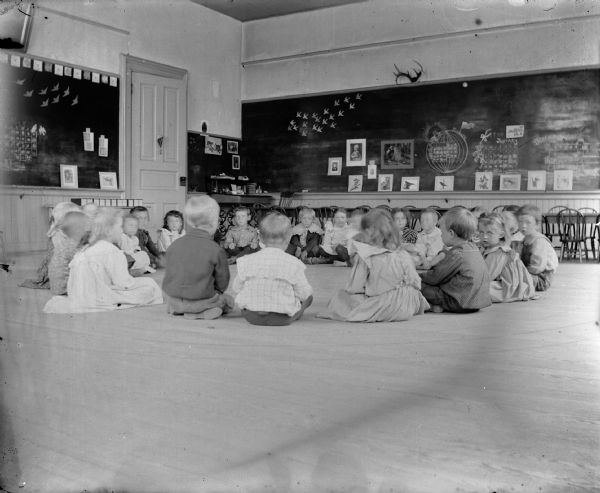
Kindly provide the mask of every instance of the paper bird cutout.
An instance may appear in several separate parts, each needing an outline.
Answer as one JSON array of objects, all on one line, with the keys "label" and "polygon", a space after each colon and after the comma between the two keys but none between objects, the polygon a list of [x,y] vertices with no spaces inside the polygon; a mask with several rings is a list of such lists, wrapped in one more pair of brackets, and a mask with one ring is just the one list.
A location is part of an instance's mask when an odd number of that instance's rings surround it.
[{"label": "paper bird cutout", "polygon": [[337,127],[336,126],[336,124],[337,123],[334,122],[330,123],[330,127],[333,128]]},{"label": "paper bird cutout", "polygon": [[349,97],[345,97],[344,100],[345,103],[349,103],[350,99]]},{"label": "paper bird cutout", "polygon": [[323,111],[324,115],[329,115],[329,108],[325,108]]},{"label": "paper bird cutout", "polygon": [[49,99],[45,99],[47,100],[44,100],[40,106],[43,107],[47,107],[49,103]]},{"label": "paper bird cutout", "polygon": [[78,104],[78,94],[73,100],[71,104],[73,106]]},{"label": "paper bird cutout", "polygon": [[350,103],[349,105],[349,109],[353,109],[355,108],[355,104]]},{"label": "paper bird cutout", "polygon": [[60,99],[60,95],[57,95],[54,99],[53,97],[52,104],[54,104],[58,103]]},{"label": "paper bird cutout", "polygon": [[334,102],[334,106],[339,106],[340,103],[339,100],[335,100]]},{"label": "paper bird cutout", "polygon": [[38,95],[42,95],[42,96],[47,94],[48,87],[44,88],[44,89],[39,91],[38,94]]},{"label": "paper bird cutout", "polygon": [[308,114],[306,113],[303,114],[303,119],[308,119]]},{"label": "paper bird cutout", "polygon": [[23,85],[25,83],[26,79],[20,79],[22,80],[17,80],[15,81],[17,85]]},{"label": "paper bird cutout", "polygon": [[344,115],[344,111],[340,110],[339,112],[338,110],[338,116],[342,116]]},{"label": "paper bird cutout", "polygon": [[70,87],[66,87],[68,88],[63,92],[63,97],[65,97],[69,95],[70,93]]},{"label": "paper bird cutout", "polygon": [[24,93],[24,97],[28,97],[26,98],[32,97],[33,91],[34,90],[29,90],[31,91],[27,91]]},{"label": "paper bird cutout", "polygon": [[300,118],[302,117],[302,113],[301,112],[297,112],[296,114],[296,118]]},{"label": "paper bird cutout", "polygon": [[362,95],[359,93],[357,93],[355,97],[356,97],[356,100],[360,100],[362,99]]},{"label": "paper bird cutout", "polygon": [[58,91],[59,89],[59,83],[56,84],[56,85],[52,87],[51,91],[54,92]]}]

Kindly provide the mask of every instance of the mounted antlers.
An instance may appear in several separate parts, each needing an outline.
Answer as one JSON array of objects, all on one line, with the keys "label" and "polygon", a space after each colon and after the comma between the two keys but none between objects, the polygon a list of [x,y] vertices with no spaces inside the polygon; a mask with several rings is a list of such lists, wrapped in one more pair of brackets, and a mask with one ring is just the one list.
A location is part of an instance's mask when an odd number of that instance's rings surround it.
[{"label": "mounted antlers", "polygon": [[424,68],[419,62],[413,59],[413,60],[421,69],[413,69],[415,75],[411,75],[410,69],[406,72],[401,72],[395,63],[394,66],[396,70],[393,75],[395,76],[395,83],[399,85],[399,79],[402,77],[406,77],[411,83],[415,83],[419,80],[423,73]]}]

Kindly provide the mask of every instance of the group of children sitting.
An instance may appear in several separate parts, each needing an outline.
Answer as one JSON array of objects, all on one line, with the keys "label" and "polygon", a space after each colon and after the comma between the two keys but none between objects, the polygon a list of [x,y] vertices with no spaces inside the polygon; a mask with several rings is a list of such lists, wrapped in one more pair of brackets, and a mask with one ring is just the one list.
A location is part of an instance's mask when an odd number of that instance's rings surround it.
[{"label": "group of children sitting", "polygon": [[[366,322],[407,320],[426,311],[468,313],[487,307],[492,303],[534,299],[537,291],[544,291],[550,287],[558,262],[552,243],[540,232],[541,212],[536,206],[528,205],[499,213],[484,214],[461,207],[453,207],[439,220],[437,211],[429,208],[420,214],[421,231],[417,233],[409,227],[410,209],[373,209],[366,213],[354,211],[348,222],[345,210],[337,210],[332,221],[321,227],[312,208],[301,209],[298,223],[293,228],[289,218],[279,213],[270,213],[261,220],[257,230],[249,225],[250,212],[242,207],[235,214],[236,224],[227,232],[221,246],[214,241],[219,219],[219,205],[207,195],[188,199],[183,215],[177,211],[168,212],[156,246],[146,229],[149,219],[147,208],[135,207],[125,216],[118,210],[62,203],[53,208],[53,224],[48,233],[51,243],[47,266],[47,281],[54,295],[43,310],[50,313],[69,313],[110,310],[166,302],[168,314],[213,320],[237,306],[248,323],[260,325],[286,325],[299,318],[312,301],[312,289],[305,275],[306,263],[342,262],[352,267],[346,286],[333,295],[321,317],[346,321]],[[165,273],[161,289],[153,279],[140,275],[164,265]],[[230,263],[237,262],[237,275],[230,287]],[[42,287],[39,280],[24,283],[30,287]],[[184,231],[184,214],[188,229]]]}]

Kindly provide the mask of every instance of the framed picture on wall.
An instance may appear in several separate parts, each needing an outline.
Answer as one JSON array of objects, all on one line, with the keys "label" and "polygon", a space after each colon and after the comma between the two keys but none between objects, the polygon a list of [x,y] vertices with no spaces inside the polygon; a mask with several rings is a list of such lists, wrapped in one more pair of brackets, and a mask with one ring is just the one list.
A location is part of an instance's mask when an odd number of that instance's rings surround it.
[{"label": "framed picture on wall", "polygon": [[520,190],[521,186],[521,174],[500,174],[500,184],[499,189],[502,191],[516,191]]},{"label": "framed picture on wall", "polygon": [[363,176],[361,175],[349,175],[348,178],[348,192],[362,192],[363,182]]},{"label": "framed picture on wall", "polygon": [[377,177],[377,166],[374,164],[369,164],[367,168],[368,168],[367,178],[370,179],[376,179]]},{"label": "framed picture on wall", "polygon": [[348,139],[346,142],[346,166],[366,166],[366,139]]},{"label": "framed picture on wall", "polygon": [[341,176],[342,160],[343,162],[342,157],[332,157],[328,158],[328,171],[327,175],[330,176]]},{"label": "framed picture on wall", "polygon": [[238,155],[232,155],[232,169],[235,170],[239,170],[240,168],[240,156]]},{"label": "framed picture on wall", "polygon": [[399,140],[381,141],[381,169],[414,169],[414,139],[409,139],[407,140]]},{"label": "framed picture on wall", "polygon": [[435,176],[434,191],[454,191],[454,176],[445,176]]},{"label": "framed picture on wall", "polygon": [[554,170],[554,190],[567,191],[572,190],[573,184],[573,170]]},{"label": "framed picture on wall", "polygon": [[238,143],[237,141],[233,141],[227,140],[227,152],[230,154],[238,154]]},{"label": "framed picture on wall", "polygon": [[401,191],[419,191],[420,179],[421,178],[417,176],[415,177],[402,177],[401,182]]},{"label": "framed picture on wall", "polygon": [[527,188],[528,191],[545,191],[546,187],[546,171],[542,170],[537,171],[528,171],[528,175]]},{"label": "framed picture on wall", "polygon": [[475,172],[475,191],[491,191],[493,184],[493,172]]},{"label": "framed picture on wall", "polygon": [[205,154],[222,155],[222,139],[220,138],[212,137],[207,135],[205,138]]},{"label": "framed picture on wall", "polygon": [[60,177],[61,187],[66,188],[78,188],[78,169],[77,165],[70,165],[60,164]]},{"label": "framed picture on wall", "polygon": [[100,188],[104,190],[118,190],[117,176],[116,172],[99,172]]},{"label": "framed picture on wall", "polygon": [[391,192],[393,189],[394,174],[379,174],[378,181],[378,192]]}]

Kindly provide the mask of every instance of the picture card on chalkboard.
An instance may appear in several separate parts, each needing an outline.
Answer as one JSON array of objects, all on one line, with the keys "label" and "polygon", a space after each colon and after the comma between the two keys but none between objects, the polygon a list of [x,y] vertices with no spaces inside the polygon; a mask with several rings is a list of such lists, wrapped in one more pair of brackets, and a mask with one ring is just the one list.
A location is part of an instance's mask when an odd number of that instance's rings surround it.
[{"label": "picture card on chalkboard", "polygon": [[434,191],[454,191],[454,176],[445,176],[435,176]]},{"label": "picture card on chalkboard", "polygon": [[475,191],[492,191],[493,176],[493,172],[475,172]]},{"label": "picture card on chalkboard", "polygon": [[419,191],[420,180],[420,176],[414,176],[412,177],[402,177],[401,182],[401,191]]},{"label": "picture card on chalkboard", "polygon": [[568,191],[572,190],[573,186],[573,170],[554,170],[554,190],[564,191]]},{"label": "picture card on chalkboard", "polygon": [[394,174],[379,174],[378,181],[378,192],[391,192],[393,189]]},{"label": "picture card on chalkboard", "polygon": [[350,167],[353,166],[366,166],[366,139],[348,139],[346,142],[346,166]]},{"label": "picture card on chalkboard", "polygon": [[78,188],[78,169],[77,165],[70,165],[60,164],[60,177],[61,187],[66,188]]},{"label": "picture card on chalkboard", "polygon": [[104,190],[118,190],[117,176],[116,172],[99,172],[100,188]]},{"label": "picture card on chalkboard", "polygon": [[220,138],[212,137],[207,135],[205,138],[205,153],[215,155],[222,155],[222,139]]},{"label": "picture card on chalkboard", "polygon": [[236,141],[227,140],[227,152],[230,154],[238,154],[238,142]]},{"label": "picture card on chalkboard", "polygon": [[367,178],[370,179],[376,179],[377,177],[377,166],[374,164],[369,164],[367,168],[368,168]]},{"label": "picture card on chalkboard", "polygon": [[528,175],[527,190],[530,191],[545,191],[546,187],[546,171],[542,170],[537,170],[535,171],[528,171]]},{"label": "picture card on chalkboard", "polygon": [[362,192],[363,184],[363,176],[361,175],[349,175],[348,178],[348,192]]},{"label": "picture card on chalkboard", "polygon": [[341,176],[342,161],[342,157],[332,157],[328,158],[328,176]]},{"label": "picture card on chalkboard", "polygon": [[414,169],[414,142],[413,138],[408,140],[401,140],[381,141],[381,169]]},{"label": "picture card on chalkboard", "polygon": [[500,184],[499,189],[502,191],[516,191],[520,190],[521,186],[521,174],[500,174]]},{"label": "picture card on chalkboard", "polygon": [[241,169],[240,168],[240,156],[238,155],[232,155],[232,169],[237,170]]}]

